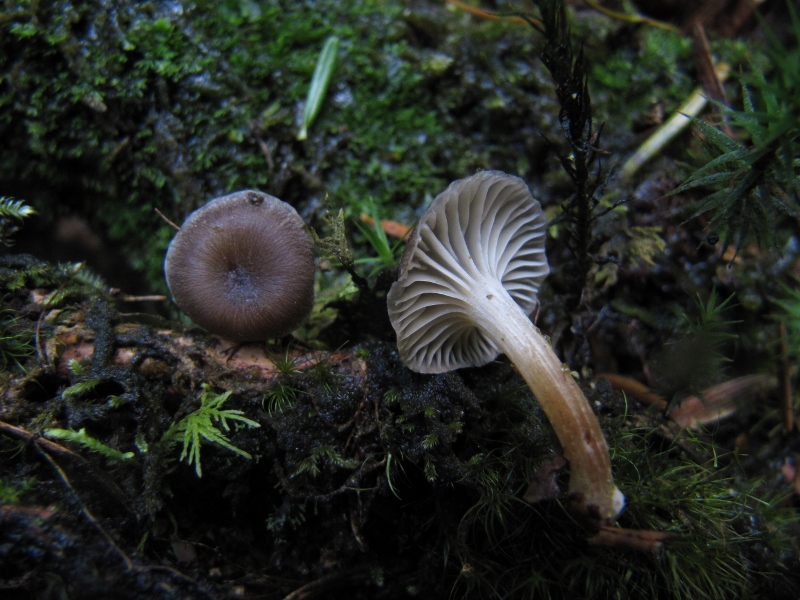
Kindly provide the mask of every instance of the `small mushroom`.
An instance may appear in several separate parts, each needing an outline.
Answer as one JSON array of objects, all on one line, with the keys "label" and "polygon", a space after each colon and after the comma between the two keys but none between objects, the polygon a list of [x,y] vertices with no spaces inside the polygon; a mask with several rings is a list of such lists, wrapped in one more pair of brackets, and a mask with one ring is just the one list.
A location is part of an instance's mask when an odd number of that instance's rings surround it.
[{"label": "small mushroom", "polygon": [[608,448],[598,421],[582,391],[528,315],[538,304],[537,291],[549,270],[544,249],[546,223],[539,202],[533,199],[523,179],[496,171],[486,171],[452,183],[427,209],[409,240],[401,262],[400,275],[388,294],[389,317],[397,334],[401,358],[410,369],[423,373],[440,373],[464,367],[485,365],[504,352],[526,380],[555,430],[570,466],[569,492],[575,511],[604,523],[615,518],[624,506],[624,497],[612,480]]},{"label": "small mushroom", "polygon": [[270,195],[257,191],[245,190],[212,200],[189,216],[169,246],[165,261],[166,280],[175,302],[193,321],[210,332],[235,341],[256,341],[286,335],[303,323],[313,307],[314,261],[313,241],[299,215],[290,205]]}]

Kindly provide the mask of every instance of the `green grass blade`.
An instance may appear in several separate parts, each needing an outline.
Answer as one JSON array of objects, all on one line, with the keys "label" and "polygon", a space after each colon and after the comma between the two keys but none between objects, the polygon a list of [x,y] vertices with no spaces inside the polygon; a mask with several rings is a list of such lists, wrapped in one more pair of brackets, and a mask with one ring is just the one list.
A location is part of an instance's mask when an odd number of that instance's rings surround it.
[{"label": "green grass blade", "polygon": [[303,140],[307,138],[308,129],[314,121],[320,110],[332,76],[336,61],[339,45],[339,38],[332,36],[326,40],[318,58],[309,89],[302,118],[301,128],[297,140]]}]

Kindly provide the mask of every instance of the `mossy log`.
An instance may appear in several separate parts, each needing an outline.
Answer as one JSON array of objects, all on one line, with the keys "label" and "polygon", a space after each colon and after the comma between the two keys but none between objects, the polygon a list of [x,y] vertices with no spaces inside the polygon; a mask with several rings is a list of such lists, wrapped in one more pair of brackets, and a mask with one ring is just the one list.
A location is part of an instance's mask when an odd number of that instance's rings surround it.
[{"label": "mossy log", "polygon": [[[487,597],[489,591],[565,597],[580,588],[626,591],[646,587],[654,597],[756,594],[768,588],[774,598],[788,597],[796,576],[782,566],[797,560],[790,542],[795,528],[779,509],[772,488],[746,483],[736,464],[710,452],[717,465],[705,461],[702,440],[671,446],[646,410],[636,411],[605,383],[587,391],[608,437],[619,484],[631,500],[616,529],[594,533],[575,522],[566,510],[566,470],[554,436],[533,397],[507,362],[441,375],[416,375],[401,365],[394,344],[379,341],[323,352],[282,345],[234,344],[159,320],[118,310],[114,295],[76,269],[51,266],[29,258],[5,257],[0,265],[6,330],[29,344],[29,354],[3,373],[0,410],[0,557],[2,585],[16,593],[38,594],[47,588],[74,598],[89,592],[133,598],[405,597],[425,588],[433,596]],[[165,439],[176,424],[202,411],[207,393],[226,404],[219,414],[236,414],[260,427],[209,419],[230,446],[198,440],[203,477],[177,457],[181,448]],[[541,482],[535,504],[525,500],[531,481]],[[565,582],[558,574],[583,566],[579,578]],[[53,430],[75,432],[70,438],[47,439]]]}]

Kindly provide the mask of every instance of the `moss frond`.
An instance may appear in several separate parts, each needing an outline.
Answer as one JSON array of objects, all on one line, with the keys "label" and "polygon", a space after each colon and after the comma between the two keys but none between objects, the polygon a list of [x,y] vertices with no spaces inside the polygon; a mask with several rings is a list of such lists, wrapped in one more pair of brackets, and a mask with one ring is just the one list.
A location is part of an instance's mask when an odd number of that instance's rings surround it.
[{"label": "moss frond", "polygon": [[27,358],[33,354],[32,332],[22,318],[9,309],[2,309],[0,313],[0,367],[3,371],[13,365],[24,371],[23,364]]},{"label": "moss frond", "polygon": [[183,445],[180,460],[187,459],[188,464],[194,464],[197,476],[202,477],[201,459],[200,454],[203,441],[216,444],[248,459],[253,459],[250,454],[231,444],[229,437],[218,428],[217,423],[221,425],[224,431],[230,431],[228,421],[239,423],[252,428],[259,428],[260,424],[244,416],[241,410],[221,408],[233,393],[229,391],[221,394],[214,393],[207,384],[203,384],[203,391],[200,396],[201,406],[195,411],[187,415],[179,422],[172,425],[162,438],[161,442],[169,447],[181,441]]},{"label": "moss frond", "polygon": [[78,431],[55,428],[44,430],[44,436],[50,439],[55,439],[77,443],[85,447],[91,451],[96,452],[113,461],[118,462],[129,462],[135,459],[134,452],[122,452],[110,447],[87,434],[84,427]]},{"label": "moss frond", "polygon": [[12,243],[10,238],[19,228],[19,223],[26,218],[33,215],[36,211],[21,200],[14,200],[13,198],[2,196],[0,199],[0,243],[9,247]]},{"label": "moss frond", "polygon": [[287,408],[291,406],[297,398],[298,390],[291,386],[277,381],[267,393],[263,399],[268,399],[268,405],[267,410],[269,415],[273,417],[282,412]]},{"label": "moss frond", "polygon": [[[796,160],[800,150],[800,123],[797,118],[800,107],[800,75],[796,50],[792,50],[767,29],[768,51],[774,70],[769,79],[756,70],[741,75],[742,111],[718,104],[730,123],[746,138],[745,142],[735,141],[713,125],[696,118],[692,119],[703,137],[709,161],[686,179],[673,193],[678,193],[706,186],[715,190],[698,201],[690,218],[711,212],[709,227],[723,234],[725,244],[732,243],[737,251],[748,241],[753,240],[766,247],[774,247],[776,221],[782,216],[797,218],[800,214],[800,163]],[[795,47],[800,41],[800,18],[788,1]]]},{"label": "moss frond", "polygon": [[296,477],[304,473],[308,473],[311,477],[316,478],[321,472],[321,465],[327,464],[335,467],[352,470],[358,467],[359,462],[355,460],[345,458],[334,448],[327,444],[323,444],[316,447],[308,457],[302,461],[297,469],[292,473],[291,477]]}]

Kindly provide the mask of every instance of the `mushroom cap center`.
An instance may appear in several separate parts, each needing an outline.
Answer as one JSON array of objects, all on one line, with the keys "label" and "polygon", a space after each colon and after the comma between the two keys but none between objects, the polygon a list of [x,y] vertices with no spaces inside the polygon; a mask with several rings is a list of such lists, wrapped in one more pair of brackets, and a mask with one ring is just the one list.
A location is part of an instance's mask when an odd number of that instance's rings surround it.
[{"label": "mushroom cap center", "polygon": [[285,335],[301,324],[313,306],[314,259],[313,242],[298,214],[291,206],[269,195],[253,191],[243,191],[213,200],[190,215],[170,245],[165,262],[167,282],[175,301],[193,321],[211,332],[237,341],[260,340]]}]

